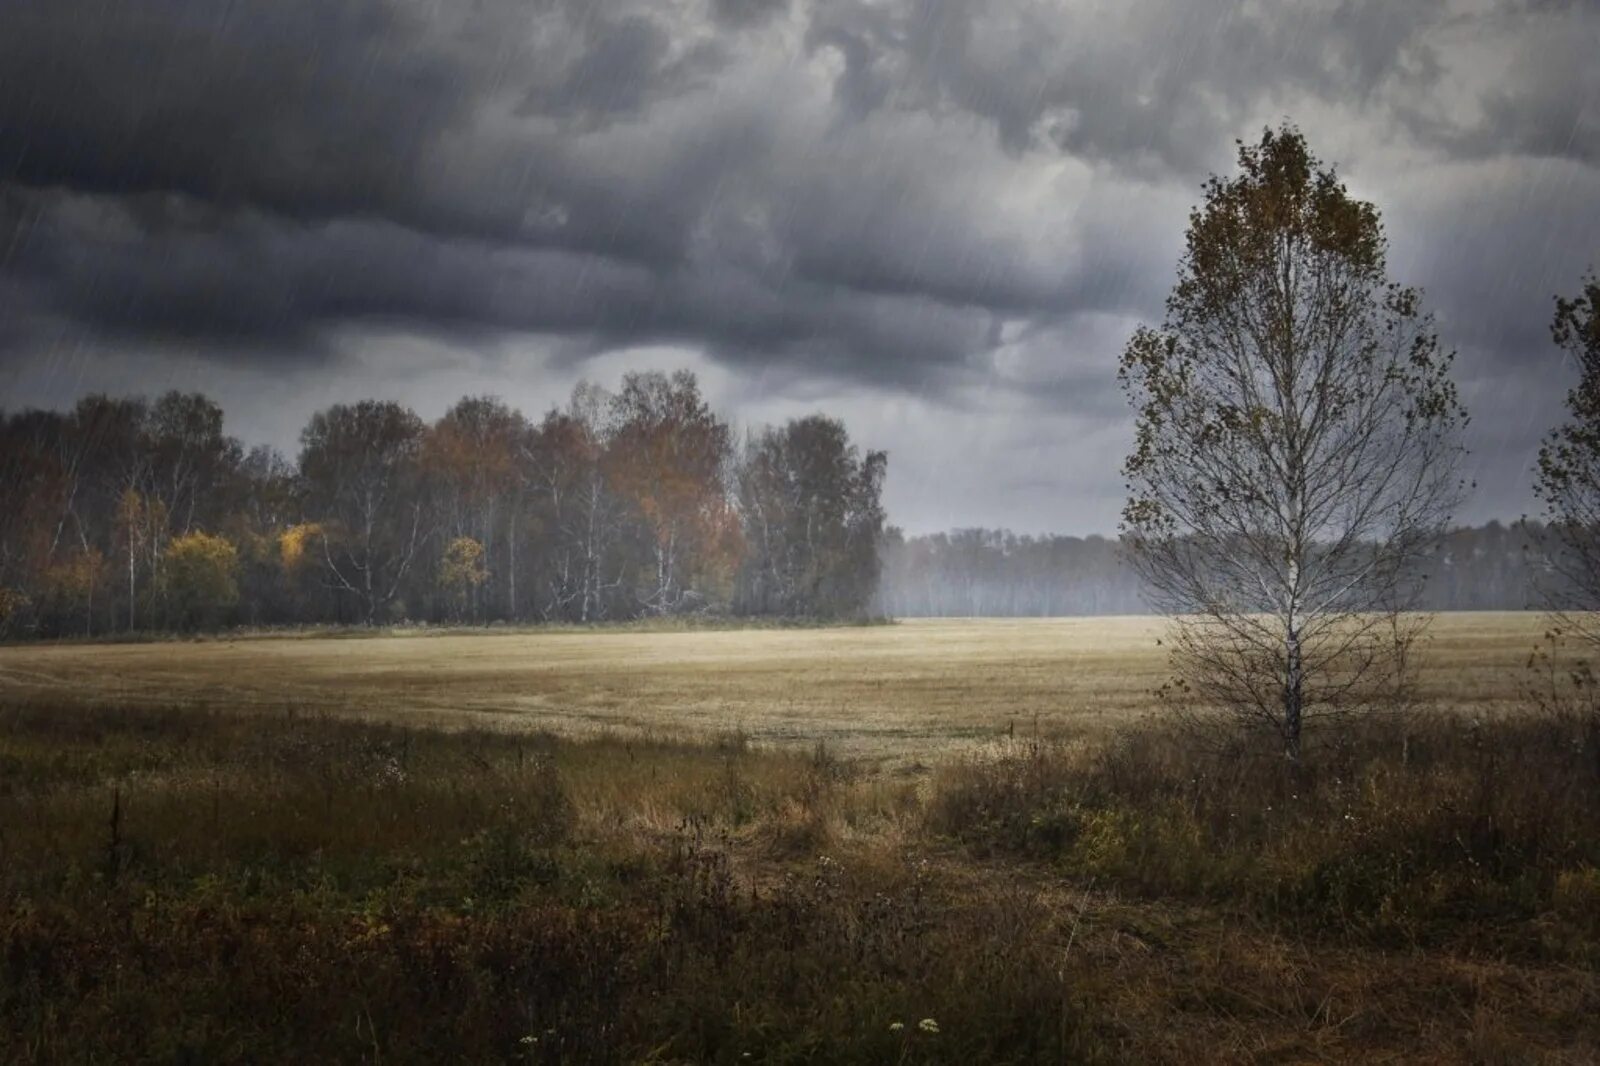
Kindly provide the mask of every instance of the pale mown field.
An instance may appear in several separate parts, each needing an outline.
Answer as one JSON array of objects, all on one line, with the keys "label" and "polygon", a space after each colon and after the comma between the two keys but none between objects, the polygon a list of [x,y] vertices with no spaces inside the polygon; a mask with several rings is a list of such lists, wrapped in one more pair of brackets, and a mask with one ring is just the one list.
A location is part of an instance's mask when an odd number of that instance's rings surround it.
[{"label": "pale mown field", "polygon": [[[1166,676],[1161,620],[1146,617],[1049,620],[922,620],[877,627],[738,631],[560,631],[509,633],[413,633],[346,639],[284,637],[113,645],[12,646],[0,649],[0,700],[57,704],[203,704],[221,709],[300,710],[582,735],[598,731],[667,735],[743,732],[756,742],[811,744],[820,740],[848,755],[923,758],[1007,731],[1115,724],[1151,711],[1153,690]],[[1532,677],[1526,663],[1545,626],[1539,614],[1446,614],[1436,619],[1419,657],[1421,698],[1434,705],[1467,712],[1497,713],[1518,706]]]}]

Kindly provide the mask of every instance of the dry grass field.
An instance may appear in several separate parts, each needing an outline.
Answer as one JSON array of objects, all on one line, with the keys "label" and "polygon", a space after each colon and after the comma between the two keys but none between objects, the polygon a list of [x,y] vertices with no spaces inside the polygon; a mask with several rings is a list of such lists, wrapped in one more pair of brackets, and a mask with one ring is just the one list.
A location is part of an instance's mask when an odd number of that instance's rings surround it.
[{"label": "dry grass field", "polygon": [[837,629],[392,634],[0,647],[0,1062],[967,1063],[1422,1062],[1579,1064],[1600,1061],[1600,715],[1537,708],[1528,657],[1542,629],[1535,615],[1442,616],[1419,660],[1422,701],[1452,713],[1360,722],[1292,771],[1273,750],[1209,751],[1147,714],[1165,669],[1155,620],[936,621]]},{"label": "dry grass field", "polygon": [[[1152,708],[1151,692],[1166,677],[1160,620],[1148,618],[1086,618],[1053,620],[917,620],[888,626],[808,629],[651,631],[410,632],[361,638],[267,637],[110,645],[76,644],[0,647],[0,700],[58,705],[202,705],[218,709],[305,710],[462,727],[527,729],[579,736],[598,732],[676,737],[741,732],[758,742],[812,744],[820,740],[844,755],[926,758],[1005,731],[1124,724]],[[1434,621],[1420,656],[1420,697],[1432,706],[1492,715],[1518,705],[1529,678],[1525,664],[1545,625],[1539,614],[1445,614]]]}]

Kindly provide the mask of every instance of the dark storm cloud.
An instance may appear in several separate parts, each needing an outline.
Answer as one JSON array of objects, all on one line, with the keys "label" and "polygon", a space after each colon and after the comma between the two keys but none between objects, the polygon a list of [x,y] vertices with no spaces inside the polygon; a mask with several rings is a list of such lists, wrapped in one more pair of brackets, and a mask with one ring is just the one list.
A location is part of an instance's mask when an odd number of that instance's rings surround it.
[{"label": "dark storm cloud", "polygon": [[[697,341],[728,352],[806,355],[871,377],[904,361],[863,358],[883,344],[917,344],[928,359],[955,358],[948,324],[916,285],[902,283],[841,306],[851,278],[831,275],[806,218],[774,218],[786,193],[758,101],[715,106],[665,131],[616,129],[689,92],[704,93],[723,62],[723,47],[708,30],[654,20],[651,5],[479,5],[471,24],[426,19],[422,7],[368,2],[348,7],[299,2],[220,7],[172,0],[140,5],[51,0],[27,5],[0,44],[0,153],[8,275],[52,312],[118,336],[165,335],[214,339],[256,353],[264,343],[315,351],[321,330],[344,319],[403,317],[431,329],[506,329]],[[841,204],[841,180],[793,191],[815,214]],[[892,240],[907,227],[889,210],[857,241]],[[718,198],[737,184],[759,220],[718,209]],[[773,262],[740,253],[744,244],[790,241]],[[903,290],[903,329],[885,292]],[[741,24],[762,13],[723,10]],[[708,230],[726,247],[706,246]]]},{"label": "dark storm cloud", "polygon": [[[30,195],[7,205],[11,274],[47,278],[53,310],[108,330],[306,343],[336,315],[410,315],[425,324],[635,333],[797,354],[853,350],[866,376],[909,360],[858,343],[896,341],[893,317],[905,318],[905,341],[922,342],[927,308],[964,309],[974,320],[994,310],[1042,313],[1104,306],[1107,294],[1071,281],[1072,264],[1030,264],[1015,240],[983,232],[971,212],[995,188],[994,173],[973,172],[965,203],[947,194],[924,166],[924,143],[951,132],[931,125],[894,160],[860,124],[882,96],[873,79],[897,88],[897,107],[936,115],[955,106],[992,125],[1002,145],[1019,151],[1041,127],[1067,149],[1119,158],[1186,158],[1199,150],[1173,132],[1210,144],[1220,119],[1193,121],[1209,96],[1241,98],[1237,85],[1193,94],[1196,75],[1229,53],[1266,55],[1297,71],[1325,68],[1239,27],[1208,35],[1194,5],[1173,4],[1114,26],[1111,41],[1090,40],[1087,24],[1046,8],[962,4],[842,5],[807,10],[809,52],[835,46],[846,60],[834,87],[852,102],[855,130],[794,131],[778,86],[718,83],[738,42],[684,8],[625,4],[479,3],[468,14],[385,0],[331,6],[309,0],[221,5],[185,0],[103,4],[102,0],[27,0],[0,46],[0,175]],[[653,290],[622,298],[611,284],[584,286],[555,302],[534,291],[512,312],[505,279],[475,297],[466,282],[503,266],[507,249],[598,256],[589,276],[645,270]],[[714,308],[720,285],[742,282],[794,305],[764,313],[712,314],[701,329],[667,298]],[[1177,58],[1141,79],[1124,46],[1169,39],[1210,41],[1206,56],[1180,43]],[[741,26],[778,17],[781,5],[716,5],[713,15]],[[651,116],[689,95],[701,113],[652,127]],[[437,241],[396,262],[398,236],[385,225]],[[840,295],[852,292],[871,305],[838,318]],[[545,263],[520,263],[514,274],[546,284]],[[747,244],[767,245],[766,259],[743,254]],[[707,230],[722,247],[695,249]],[[727,102],[721,89],[758,95]],[[1294,23],[1293,40],[1318,37]],[[821,299],[795,280],[832,292]],[[1070,104],[1076,118],[1049,117]]]},{"label": "dark storm cloud", "polygon": [[1162,0],[1099,7],[1095,19],[1070,17],[1059,4],[987,0],[914,0],[905,4],[843,3],[820,11],[812,28],[812,43],[839,47],[847,62],[837,87],[841,101],[859,114],[885,106],[964,110],[992,121],[1004,145],[1015,153],[1045,143],[1087,158],[1188,171],[1209,163],[1262,97],[1294,88],[1364,100],[1388,82],[1413,84],[1430,77],[1430,64],[1417,42],[1443,9],[1439,0],[1403,4],[1366,0],[1334,5],[1286,5],[1272,18],[1248,5]]},{"label": "dark storm cloud", "polygon": [[789,0],[712,0],[711,9],[713,16],[723,24],[739,27],[758,25],[789,9]]},{"label": "dark storm cloud", "polygon": [[431,141],[463,118],[477,86],[446,48],[430,45],[425,28],[404,9],[374,0],[331,5],[312,0],[276,0],[269,4],[217,4],[179,0],[121,3],[78,0],[22,0],[7,11],[7,29],[0,42],[0,172],[19,185],[122,197],[148,193],[183,195],[217,207],[257,206],[296,220],[413,209],[410,178]]},{"label": "dark storm cloud", "polygon": [[[151,226],[205,226],[204,212],[254,211],[291,223],[314,224],[340,218],[377,218],[441,236],[581,244],[622,209],[633,190],[595,184],[593,174],[575,171],[555,129],[531,121],[542,115],[593,128],[689,89],[717,63],[712,47],[690,44],[678,55],[666,30],[640,14],[609,11],[618,5],[496,3],[461,6],[366,0],[330,5],[317,0],[278,0],[218,5],[205,0],[22,0],[0,38],[0,174],[9,184],[115,198]],[[663,254],[681,240],[682,217],[669,208],[657,224],[636,224],[612,237],[621,254]],[[527,120],[515,141],[495,138],[484,113],[506,106],[514,95]],[[188,219],[164,209],[176,202]]]},{"label": "dark storm cloud", "polygon": [[1200,177],[1231,165],[1232,141],[1290,114],[1390,220],[1400,278],[1423,285],[1484,397],[1498,379],[1545,357],[1548,301],[1599,254],[1600,12],[1592,3],[1362,0],[1284,5],[1156,0],[1113,4],[1018,0],[480,0],[466,5],[407,0],[13,0],[0,33],[0,360],[47,360],[64,337],[146,355],[170,344],[230,367],[335,368],[361,330],[406,331],[488,351],[509,338],[535,338],[568,363],[639,344],[680,345],[748,378],[893,389],[962,411],[1106,424],[1119,410],[1111,369],[1134,322],[1158,316]]}]

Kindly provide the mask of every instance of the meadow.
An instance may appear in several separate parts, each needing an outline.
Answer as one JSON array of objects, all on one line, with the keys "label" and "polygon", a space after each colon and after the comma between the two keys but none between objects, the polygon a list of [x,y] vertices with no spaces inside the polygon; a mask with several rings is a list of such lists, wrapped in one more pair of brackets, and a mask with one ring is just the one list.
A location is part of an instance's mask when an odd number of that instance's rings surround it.
[{"label": "meadow", "polygon": [[1271,755],[1202,752],[1150,712],[1163,669],[1158,624],[1144,619],[917,623],[840,629],[461,633],[6,647],[0,663],[0,1061],[725,1062],[1594,1062],[1600,1045],[1600,718],[1537,704],[1529,653],[1543,629],[1535,616],[1442,616],[1421,658],[1417,709],[1324,738],[1299,774]]},{"label": "meadow", "polygon": [[[224,637],[118,644],[68,643],[0,647],[0,699],[72,705],[181,705],[233,710],[304,711],[346,714],[416,725],[677,737],[741,732],[757,743],[810,746],[822,740],[839,754],[895,760],[943,757],[974,742],[1020,729],[1091,729],[1123,725],[1152,711],[1151,693],[1167,676],[1159,618],[1118,617],[1045,620],[908,620],[889,625],[831,628],[670,630],[577,628],[521,631],[401,630],[376,635]],[[1417,697],[1425,705],[1471,714],[1500,714],[1523,703],[1528,678],[1526,664],[1546,625],[1535,613],[1462,613],[1437,616],[1419,653]]]}]

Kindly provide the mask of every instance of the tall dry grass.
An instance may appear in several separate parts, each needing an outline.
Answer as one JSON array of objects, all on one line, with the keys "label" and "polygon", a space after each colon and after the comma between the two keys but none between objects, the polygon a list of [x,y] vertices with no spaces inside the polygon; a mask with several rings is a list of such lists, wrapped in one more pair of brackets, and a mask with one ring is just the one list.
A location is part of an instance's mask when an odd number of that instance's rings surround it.
[{"label": "tall dry grass", "polygon": [[1148,724],[1104,740],[1024,739],[948,766],[939,776],[927,815],[934,831],[959,840],[977,857],[1008,855],[1042,860],[1068,876],[1096,881],[1139,896],[1228,906],[1302,934],[1397,948],[1448,947],[1589,966],[1600,962],[1600,723],[1586,715],[1530,715],[1489,722],[1434,714],[1369,720],[1323,734],[1307,762],[1292,768],[1262,744],[1219,749],[1184,731]]},{"label": "tall dry grass", "polygon": [[1147,727],[1108,735],[1015,739],[931,770],[846,759],[827,748],[770,750],[737,733],[701,742],[616,736],[582,739],[412,729],[305,714],[255,716],[181,708],[0,709],[0,1061],[944,1062],[1349,1060],[1388,1055],[1451,1061],[1583,1061],[1599,1046],[1600,772],[1586,725],[1556,718],[1477,725],[1436,720],[1355,732],[1296,777],[1246,752],[1202,754],[1179,735]]}]

